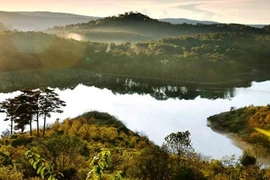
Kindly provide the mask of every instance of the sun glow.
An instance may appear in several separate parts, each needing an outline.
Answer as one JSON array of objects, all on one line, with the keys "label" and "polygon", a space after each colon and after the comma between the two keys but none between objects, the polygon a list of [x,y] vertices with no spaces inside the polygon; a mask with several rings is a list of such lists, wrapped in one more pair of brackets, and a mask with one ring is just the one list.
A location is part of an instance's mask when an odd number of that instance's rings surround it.
[{"label": "sun glow", "polygon": [[74,33],[70,33],[67,35],[67,39],[73,39],[78,41],[82,41],[84,39],[81,35]]}]

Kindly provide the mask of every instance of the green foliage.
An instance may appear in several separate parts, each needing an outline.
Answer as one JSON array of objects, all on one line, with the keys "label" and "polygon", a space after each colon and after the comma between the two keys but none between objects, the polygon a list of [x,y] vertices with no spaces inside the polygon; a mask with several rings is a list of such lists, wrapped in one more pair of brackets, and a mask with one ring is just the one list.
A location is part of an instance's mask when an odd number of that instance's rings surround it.
[{"label": "green foliage", "polygon": [[112,180],[123,180],[124,178],[123,172],[122,171],[118,171],[114,176],[113,174]]},{"label": "green foliage", "polygon": [[172,133],[166,137],[165,138],[166,143],[164,145],[168,148],[169,152],[173,153],[174,154],[182,154],[188,151],[191,151],[192,149],[192,147],[190,137],[190,132],[188,131],[184,131],[186,132],[182,132]]},{"label": "green foliage", "polygon": [[90,112],[84,113],[84,114],[80,116],[83,117],[87,119],[95,118],[94,119],[96,120],[94,121],[88,121],[89,124],[94,123],[92,124],[97,124],[105,126],[113,127],[118,128],[125,126],[122,122],[118,120],[114,117],[110,115],[107,113],[101,113],[96,111],[92,111]]},{"label": "green foliage", "polygon": [[240,161],[240,162],[243,166],[247,167],[248,166],[255,165],[256,163],[256,158],[246,153],[245,153],[241,156]]},{"label": "green foliage", "polygon": [[170,173],[168,170],[168,161],[169,155],[164,150],[157,146],[153,145],[149,145],[140,152],[140,153],[133,155],[134,157],[125,171],[126,176],[131,178],[132,179],[137,179],[135,178],[144,179],[168,179],[168,174]]},{"label": "green foliage", "polygon": [[55,170],[64,171],[71,168],[75,168],[77,164],[76,163],[77,158],[81,155],[85,156],[89,155],[89,150],[84,148],[86,146],[84,142],[82,142],[80,138],[78,136],[72,135],[74,136],[69,136],[65,134],[57,132],[55,132],[45,139],[40,139],[36,141],[34,145],[36,146],[35,148],[49,163]]},{"label": "green foliage", "polygon": [[0,168],[0,179],[3,180],[23,180],[23,173],[19,171],[12,167],[8,166],[3,166],[1,167]]},{"label": "green foliage", "polygon": [[9,142],[11,146],[16,148],[20,146],[25,146],[32,142],[34,139],[33,137],[28,134],[18,134],[20,135],[15,134],[10,137],[10,141]]},{"label": "green foliage", "polygon": [[53,89],[45,88],[47,89],[37,90],[24,89],[21,94],[11,99],[7,99],[0,103],[0,112],[6,113],[6,117],[5,121],[10,119],[11,123],[11,127],[10,134],[14,133],[13,132],[13,123],[15,123],[15,130],[21,129],[22,133],[24,130],[26,125],[30,125],[30,136],[32,136],[32,127],[33,117],[36,116],[37,128],[37,134],[39,137],[39,116],[44,115],[44,119],[43,138],[45,135],[46,117],[50,117],[50,113],[62,113],[61,107],[66,105],[64,101],[60,100],[57,93],[55,93]]},{"label": "green foliage", "polygon": [[222,113],[208,117],[208,121],[210,126],[214,129],[218,130],[227,131],[235,133],[238,133],[248,128],[249,123],[248,121],[252,115],[256,112],[256,109],[251,106],[250,107],[240,108],[236,110],[231,110],[227,112]]},{"label": "green foliage", "polygon": [[[101,180],[104,175],[105,170],[109,167],[112,161],[111,156],[111,154],[109,150],[104,148],[102,148],[100,153],[96,156],[93,159],[90,164],[90,167],[91,171],[89,172],[88,173],[86,180]],[[118,171],[117,173],[112,175],[111,178],[113,180],[122,180],[123,178],[123,173],[122,171]]]},{"label": "green foliage", "polygon": [[42,179],[46,179],[45,178],[49,180],[56,180],[58,176],[62,176],[62,174],[54,171],[52,166],[50,166],[46,160],[40,157],[40,155],[36,153],[34,153],[30,150],[26,152],[25,155],[26,158],[33,167],[37,172],[37,174],[41,176]]},{"label": "green foliage", "polygon": [[6,100],[0,103],[0,113],[6,113],[6,118],[3,120],[6,121],[10,120],[11,124],[10,122],[10,132],[9,130],[8,134],[13,134],[13,128],[15,127],[13,127],[15,115],[15,109],[13,101],[15,100],[10,99],[6,99]]},{"label": "green foliage", "polygon": [[53,89],[45,88],[47,89],[43,89],[40,91],[40,95],[38,101],[39,102],[37,110],[41,113],[37,115],[42,115],[44,116],[43,131],[43,137],[45,137],[46,119],[46,118],[51,116],[51,113],[62,113],[61,107],[66,106],[65,102],[61,100],[58,96],[59,96]]},{"label": "green foliage", "polygon": [[100,180],[102,177],[106,168],[108,168],[110,163],[111,163],[111,154],[109,150],[105,149],[101,149],[101,152],[96,156],[95,156],[90,164],[90,168],[91,170],[88,174],[86,180],[94,179],[95,180]]}]

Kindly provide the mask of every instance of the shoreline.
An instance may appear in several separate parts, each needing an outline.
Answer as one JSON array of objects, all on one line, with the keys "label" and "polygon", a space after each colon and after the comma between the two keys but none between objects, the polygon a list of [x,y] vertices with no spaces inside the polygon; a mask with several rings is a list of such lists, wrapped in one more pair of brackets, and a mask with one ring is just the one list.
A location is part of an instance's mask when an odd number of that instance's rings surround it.
[{"label": "shoreline", "polygon": [[233,145],[234,145],[239,148],[244,152],[249,152],[256,157],[257,161],[257,163],[262,164],[265,166],[270,167],[270,154],[266,152],[265,151],[264,149],[257,151],[254,149],[257,148],[253,145],[248,143],[241,140],[241,136],[240,138],[236,133],[227,132],[223,132],[215,130],[214,130],[210,127],[212,130],[213,131],[222,135],[230,139]]}]

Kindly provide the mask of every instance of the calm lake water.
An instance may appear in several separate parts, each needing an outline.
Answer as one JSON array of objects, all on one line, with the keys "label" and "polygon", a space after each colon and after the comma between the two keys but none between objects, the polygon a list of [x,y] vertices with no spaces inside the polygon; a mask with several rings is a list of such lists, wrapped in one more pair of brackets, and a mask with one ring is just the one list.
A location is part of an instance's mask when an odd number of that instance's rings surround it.
[{"label": "calm lake water", "polygon": [[[128,128],[134,131],[142,132],[147,135],[150,139],[160,146],[164,141],[164,137],[173,132],[189,130],[191,132],[192,144],[196,151],[205,155],[220,159],[225,156],[235,155],[237,156],[241,155],[242,151],[232,144],[231,140],[220,134],[213,132],[207,125],[207,117],[221,112],[230,110],[231,107],[241,107],[251,105],[266,105],[270,103],[270,81],[258,83],[254,82],[249,88],[235,88],[233,91],[233,97],[212,99],[203,98],[199,96],[194,99],[186,100],[174,98],[170,98],[166,100],[157,100],[148,94],[142,95],[136,94],[118,94],[106,89],[102,89],[80,85],[73,89],[60,90],[56,90],[62,100],[66,101],[67,105],[64,109],[64,114],[54,114],[48,121],[48,123],[54,122],[55,119],[59,118],[62,120],[66,118],[72,118],[89,111],[98,110],[96,111],[107,112],[125,123]],[[3,101],[4,99],[16,96],[19,92],[11,93],[0,93],[0,101]],[[7,122],[1,121],[0,132],[9,127]],[[0,113],[0,119],[4,119],[4,115]]]}]

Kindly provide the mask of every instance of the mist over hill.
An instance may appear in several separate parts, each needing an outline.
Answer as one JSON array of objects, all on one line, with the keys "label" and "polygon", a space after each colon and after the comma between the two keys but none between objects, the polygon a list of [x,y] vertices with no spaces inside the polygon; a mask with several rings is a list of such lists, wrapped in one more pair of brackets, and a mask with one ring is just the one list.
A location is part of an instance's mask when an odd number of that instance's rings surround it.
[{"label": "mist over hill", "polygon": [[168,22],[162,22],[156,19],[153,19],[143,14],[135,12],[129,12],[116,16],[108,17],[96,20],[89,21],[88,23],[81,23],[57,27],[51,28],[47,32],[52,34],[56,34],[61,37],[74,39],[78,40],[82,40],[98,42],[112,42],[116,43],[131,42],[138,42],[142,41],[155,40],[167,37],[175,36],[190,35],[204,33],[236,32],[237,33],[241,32],[245,33],[256,34],[265,34],[266,30],[239,24],[213,24],[209,25],[205,24],[198,24],[194,25],[185,23],[186,24],[172,24]]},{"label": "mist over hill", "polygon": [[0,22],[7,24],[20,31],[39,31],[44,30],[51,27],[58,26],[64,26],[70,24],[88,22],[88,21],[98,19],[98,17],[84,16],[72,14],[65,13],[43,12],[8,12],[0,11]]},{"label": "mist over hill", "polygon": [[11,30],[11,27],[7,26],[7,25],[0,21],[0,31],[4,31]]}]

